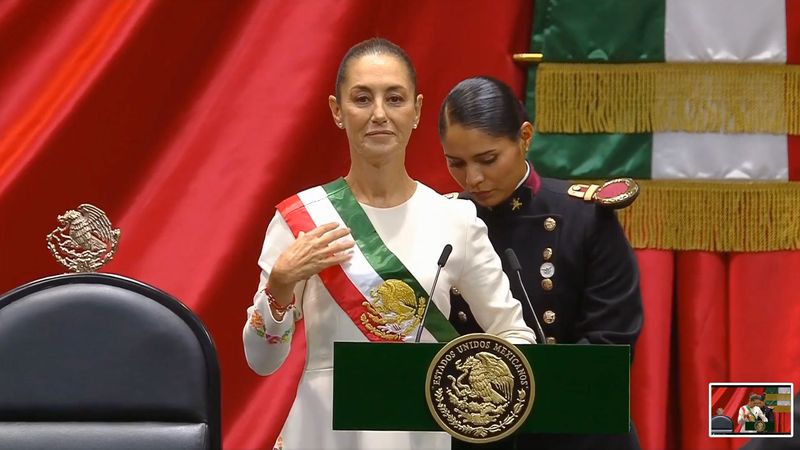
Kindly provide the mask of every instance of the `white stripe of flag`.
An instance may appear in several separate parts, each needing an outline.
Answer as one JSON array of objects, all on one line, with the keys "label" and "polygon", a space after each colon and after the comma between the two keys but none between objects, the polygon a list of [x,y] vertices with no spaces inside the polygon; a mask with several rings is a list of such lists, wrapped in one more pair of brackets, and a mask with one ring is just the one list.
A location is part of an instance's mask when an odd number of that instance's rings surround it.
[{"label": "white stripe of flag", "polygon": [[[667,0],[665,24],[665,57],[667,62],[732,62],[785,63],[787,58],[785,0],[761,0],[755,3],[751,0]],[[653,138],[651,174],[653,179],[695,178],[700,179],[745,179],[788,180],[788,141],[786,135],[750,134],[725,135],[714,133],[654,133]]]}]

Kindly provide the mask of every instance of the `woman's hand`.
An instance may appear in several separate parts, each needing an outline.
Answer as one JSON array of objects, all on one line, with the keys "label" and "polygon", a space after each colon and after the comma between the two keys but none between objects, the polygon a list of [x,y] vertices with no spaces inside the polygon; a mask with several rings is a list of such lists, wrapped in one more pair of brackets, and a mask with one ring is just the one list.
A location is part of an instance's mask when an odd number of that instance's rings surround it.
[{"label": "woman's hand", "polygon": [[306,233],[301,232],[297,238],[277,259],[271,272],[269,282],[270,290],[274,292],[276,285],[293,285],[307,279],[328,267],[345,262],[351,257],[350,249],[356,244],[352,239],[344,240],[339,240],[350,234],[350,230],[346,228],[340,228],[338,223],[326,223]]},{"label": "woman's hand", "polygon": [[[339,240],[350,233],[349,228],[339,228],[339,223],[326,223],[306,233],[300,232],[297,238],[277,259],[270,273],[267,288],[276,303],[283,308],[293,302],[293,291],[296,283],[307,279],[328,267],[345,262],[350,259],[351,255],[350,249],[356,244],[353,240]],[[273,317],[277,320],[282,320],[285,311],[278,311],[274,304],[269,304]]]}]

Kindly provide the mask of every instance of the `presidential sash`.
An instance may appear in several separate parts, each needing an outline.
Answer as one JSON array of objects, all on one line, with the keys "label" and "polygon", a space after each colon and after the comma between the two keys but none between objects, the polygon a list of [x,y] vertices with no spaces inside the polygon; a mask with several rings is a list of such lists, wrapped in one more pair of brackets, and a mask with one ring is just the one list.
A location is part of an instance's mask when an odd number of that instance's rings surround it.
[{"label": "presidential sash", "polygon": [[351,259],[343,264],[330,267],[319,273],[319,277],[335,301],[370,341],[404,341],[413,339],[427,305],[428,311],[424,327],[438,342],[448,342],[459,335],[430,298],[429,294],[403,264],[398,257],[387,248],[343,178],[339,178],[331,183],[306,190],[286,199],[276,207],[296,238],[300,232],[307,232],[325,223],[336,222],[348,227],[356,244]]},{"label": "presidential sash", "polygon": [[747,415],[753,417],[753,421],[757,420],[758,418],[758,417],[754,411],[747,405],[742,406],[744,407],[747,413]]}]

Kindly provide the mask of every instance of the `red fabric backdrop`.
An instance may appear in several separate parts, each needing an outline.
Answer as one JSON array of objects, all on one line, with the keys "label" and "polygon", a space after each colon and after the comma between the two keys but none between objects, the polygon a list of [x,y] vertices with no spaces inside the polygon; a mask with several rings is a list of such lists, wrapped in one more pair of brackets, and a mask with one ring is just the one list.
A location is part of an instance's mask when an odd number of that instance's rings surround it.
[{"label": "red fabric backdrop", "polygon": [[745,254],[718,254],[702,252],[674,252],[640,249],[637,253],[642,276],[645,323],[638,344],[632,371],[632,414],[640,434],[643,449],[681,448],[686,449],[734,449],[745,443],[743,439],[712,439],[708,437],[708,385],[712,382],[791,382],[797,384],[800,379],[800,342],[796,324],[800,318],[800,279],[795,274],[800,264],[800,251]]},{"label": "red fabric backdrop", "polygon": [[[224,444],[228,449],[269,447],[291,397],[283,382],[298,363],[265,380],[253,374],[244,363],[240,331],[258,279],[257,256],[274,205],[287,195],[343,174],[348,164],[345,135],[333,125],[327,106],[339,60],[350,44],[377,35],[394,40],[408,50],[419,72],[419,88],[425,97],[422,119],[408,150],[408,167],[414,177],[441,191],[456,190],[447,173],[436,133],[437,108],[449,88],[468,75],[487,74],[506,80],[522,94],[525,70],[512,62],[509,54],[527,50],[533,6],[528,0],[503,1],[455,0],[430,2],[335,0],[308,1],[116,0],[57,1],[3,0],[0,11],[0,291],[63,270],[48,256],[43,237],[56,226],[56,215],[87,201],[103,208],[123,234],[116,259],[104,269],[148,282],[177,296],[204,319],[216,342],[222,367]],[[708,381],[800,381],[800,347],[795,324],[800,322],[799,281],[793,272],[800,264],[800,252],[741,255],[639,251],[646,318],[633,369],[632,408],[644,448],[729,448],[729,441],[706,438]]]}]

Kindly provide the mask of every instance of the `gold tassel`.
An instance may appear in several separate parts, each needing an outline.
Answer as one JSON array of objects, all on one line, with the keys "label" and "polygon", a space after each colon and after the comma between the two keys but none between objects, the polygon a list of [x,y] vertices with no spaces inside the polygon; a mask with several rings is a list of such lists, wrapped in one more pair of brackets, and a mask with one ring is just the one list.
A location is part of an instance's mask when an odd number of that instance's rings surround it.
[{"label": "gold tassel", "polygon": [[800,65],[733,63],[650,63],[628,64],[583,64],[541,63],[537,69],[536,92],[537,130],[544,133],[610,133],[685,132],[800,134]]},{"label": "gold tassel", "polygon": [[619,212],[619,219],[633,247],[672,250],[700,250],[718,252],[757,252],[800,249],[800,182],[713,182],[662,180],[637,180],[641,189],[639,197],[631,206]]}]

